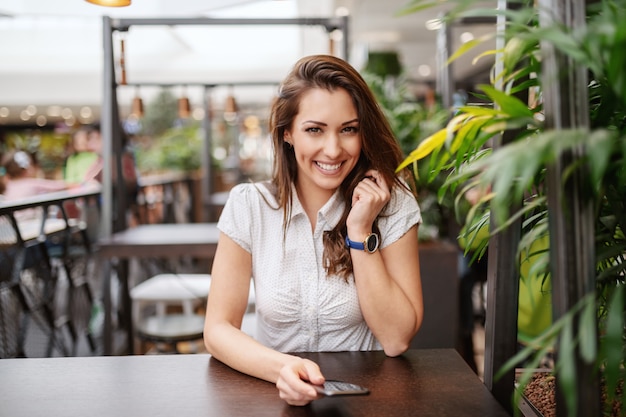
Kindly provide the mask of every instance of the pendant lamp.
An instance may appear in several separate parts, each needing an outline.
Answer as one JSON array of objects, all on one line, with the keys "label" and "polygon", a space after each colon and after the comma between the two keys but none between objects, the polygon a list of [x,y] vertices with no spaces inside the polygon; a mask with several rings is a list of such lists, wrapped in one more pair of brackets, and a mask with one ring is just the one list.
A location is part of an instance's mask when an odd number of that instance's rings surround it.
[{"label": "pendant lamp", "polygon": [[90,3],[101,6],[110,7],[123,7],[131,5],[131,0],[85,0],[89,3]]},{"label": "pendant lamp", "polygon": [[143,117],[144,113],[144,108],[142,99],[139,97],[134,97],[132,103],[131,114],[135,117],[139,119]]},{"label": "pendant lamp", "polygon": [[139,94],[139,90],[137,87],[136,91],[135,96],[132,101],[131,110],[131,115],[136,118],[139,119],[143,117],[144,115],[144,110],[143,101],[140,96]]},{"label": "pendant lamp", "polygon": [[237,114],[238,108],[235,99],[231,92],[226,98],[223,116],[227,123],[234,123],[237,118]]},{"label": "pendant lamp", "polygon": [[231,84],[228,89],[228,94],[225,100],[223,118],[229,123],[233,123],[237,118],[238,107],[233,93],[233,88]]},{"label": "pendant lamp", "polygon": [[179,118],[184,119],[186,119],[190,117],[191,108],[190,106],[190,102],[188,97],[182,97],[178,99],[178,112]]},{"label": "pendant lamp", "polygon": [[232,93],[227,96],[225,101],[224,112],[227,113],[237,113],[238,110],[235,98],[232,94]]},{"label": "pendant lamp", "polygon": [[178,114],[180,119],[186,119],[190,117],[191,110],[190,101],[186,94],[186,89],[183,85],[183,89],[181,97],[178,100]]}]

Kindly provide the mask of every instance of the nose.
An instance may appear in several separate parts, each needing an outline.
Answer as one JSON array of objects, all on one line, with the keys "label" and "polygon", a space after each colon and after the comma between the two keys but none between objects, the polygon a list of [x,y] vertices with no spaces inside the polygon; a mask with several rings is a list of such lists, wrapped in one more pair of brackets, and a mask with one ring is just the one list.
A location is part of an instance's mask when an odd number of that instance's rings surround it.
[{"label": "nose", "polygon": [[340,139],[338,135],[331,133],[326,138],[324,145],[324,154],[328,157],[332,159],[336,158],[340,156],[342,151]]}]

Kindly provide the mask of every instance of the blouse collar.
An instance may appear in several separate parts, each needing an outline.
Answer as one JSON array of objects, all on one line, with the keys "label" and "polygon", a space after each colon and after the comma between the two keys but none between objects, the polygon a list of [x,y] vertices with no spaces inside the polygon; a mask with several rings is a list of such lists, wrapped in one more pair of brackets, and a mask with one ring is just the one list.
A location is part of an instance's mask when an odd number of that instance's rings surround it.
[{"label": "blouse collar", "polygon": [[[318,222],[324,223],[333,227],[338,223],[343,213],[344,204],[344,200],[338,188],[318,212]],[[297,216],[306,214],[300,201],[294,184],[292,184],[292,207],[290,220],[293,220]]]}]

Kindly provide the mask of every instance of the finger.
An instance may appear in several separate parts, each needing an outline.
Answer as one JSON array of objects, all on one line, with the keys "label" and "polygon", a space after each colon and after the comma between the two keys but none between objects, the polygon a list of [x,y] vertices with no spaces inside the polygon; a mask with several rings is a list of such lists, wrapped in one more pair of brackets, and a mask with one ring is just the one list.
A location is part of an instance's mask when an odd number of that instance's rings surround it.
[{"label": "finger", "polygon": [[[298,386],[294,386],[287,383],[283,380],[279,380],[276,385],[279,390],[279,397],[291,405],[305,405],[319,397],[319,395],[313,386],[298,379],[299,383]],[[304,390],[299,389],[301,383]]]},{"label": "finger", "polygon": [[305,375],[301,375],[302,378],[306,380],[315,385],[321,385],[326,381],[318,365],[314,362],[306,359],[303,363],[304,365],[304,369]]},{"label": "finger", "polygon": [[295,392],[279,390],[279,397],[290,405],[297,406],[302,406],[306,405],[316,398],[312,398],[305,396],[303,396]]},{"label": "finger", "polygon": [[[315,384],[320,380],[321,373],[317,364],[309,360],[303,359],[284,367],[281,371],[277,383],[277,387],[289,397],[297,399],[305,398],[310,400],[315,398],[318,394],[315,390],[309,383],[304,381],[309,381]],[[320,383],[323,383],[323,377]]]},{"label": "finger", "polygon": [[370,179],[377,185],[381,188],[386,190],[388,187],[384,177],[381,175],[379,171],[372,169],[371,169],[366,172],[366,177]]},{"label": "finger", "polygon": [[381,202],[383,203],[387,201],[387,196],[389,193],[386,189],[375,182],[368,179],[364,179],[358,184],[353,193],[353,203],[357,200],[369,201],[369,202],[377,205]]}]

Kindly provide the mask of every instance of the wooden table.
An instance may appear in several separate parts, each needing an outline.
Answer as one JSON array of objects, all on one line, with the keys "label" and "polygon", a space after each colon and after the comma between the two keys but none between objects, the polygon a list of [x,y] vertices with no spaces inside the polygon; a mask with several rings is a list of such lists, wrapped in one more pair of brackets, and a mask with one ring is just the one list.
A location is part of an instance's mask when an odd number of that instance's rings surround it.
[{"label": "wooden table", "polygon": [[3,398],[0,402],[0,415],[14,417],[85,416],[148,417],[167,416],[292,417],[305,416],[396,417],[416,416],[425,417],[468,417],[509,416],[454,349],[434,349],[429,350],[411,350],[399,358],[387,358],[383,352],[306,353],[300,354],[316,361],[328,379],[340,379],[366,386],[371,392],[366,396],[323,398],[303,407],[289,406],[279,398],[278,392],[273,384],[234,371],[209,355],[161,355],[36,359],[8,359],[0,361],[0,390]]},{"label": "wooden table", "polygon": [[[179,258],[185,256],[191,256],[197,258],[212,259],[216,251],[219,234],[216,223],[176,223],[172,224],[152,224],[142,225],[113,234],[107,238],[100,239],[97,244],[99,256],[107,261],[114,259],[123,260],[134,258]],[[110,291],[110,262],[105,262],[103,269],[103,300],[105,315],[103,334],[104,351],[105,355],[113,354],[112,306]],[[126,313],[124,320],[127,338],[127,353],[132,353],[133,335],[130,298],[128,284],[127,268],[123,268],[119,276],[122,286],[122,302]]]}]

